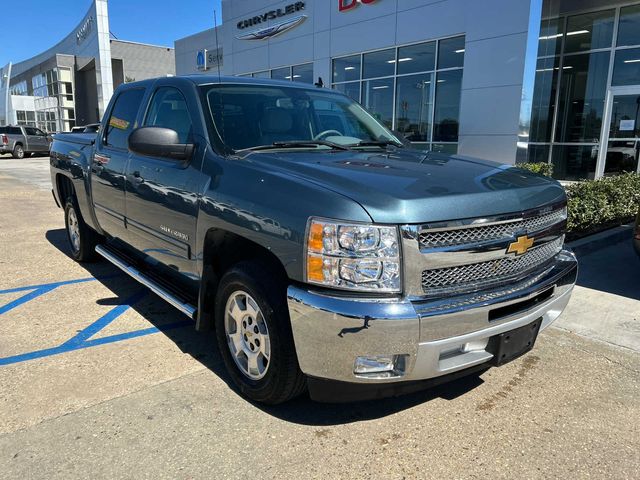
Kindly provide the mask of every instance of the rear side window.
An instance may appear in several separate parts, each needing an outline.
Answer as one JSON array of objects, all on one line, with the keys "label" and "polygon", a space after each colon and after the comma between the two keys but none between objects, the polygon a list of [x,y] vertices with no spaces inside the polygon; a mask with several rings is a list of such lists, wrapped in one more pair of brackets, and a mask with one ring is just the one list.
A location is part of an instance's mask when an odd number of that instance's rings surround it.
[{"label": "rear side window", "polygon": [[137,114],[144,94],[144,89],[131,89],[125,91],[118,95],[113,108],[107,125],[105,139],[105,144],[111,147],[122,149],[127,149],[127,139],[132,130],[136,127],[135,123]]},{"label": "rear side window", "polygon": [[144,122],[144,126],[153,126],[174,129],[178,134],[180,143],[190,143],[192,135],[192,124],[185,100],[181,92],[175,88],[171,87],[161,87],[155,92],[148,111],[146,118]]},{"label": "rear side window", "polygon": [[35,136],[38,135],[38,131],[34,128],[30,127],[25,127],[25,131],[27,135]]}]

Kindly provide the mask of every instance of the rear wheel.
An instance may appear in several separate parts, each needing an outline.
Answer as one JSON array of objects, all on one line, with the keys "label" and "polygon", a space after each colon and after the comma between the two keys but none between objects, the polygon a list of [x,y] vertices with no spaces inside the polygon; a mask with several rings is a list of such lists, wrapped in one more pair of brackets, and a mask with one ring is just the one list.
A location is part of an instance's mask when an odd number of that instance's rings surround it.
[{"label": "rear wheel", "polygon": [[306,386],[305,378],[298,365],[286,302],[286,287],[276,280],[265,265],[252,262],[242,262],[233,267],[222,277],[216,297],[216,335],[219,348],[229,375],[242,394],[254,401],[270,404],[278,404],[294,398],[303,392]]},{"label": "rear wheel", "polygon": [[95,248],[98,243],[99,237],[97,233],[87,226],[83,219],[77,206],[77,203],[73,197],[69,197],[65,204],[65,225],[72,256],[75,260],[80,262],[93,261],[97,258]]},{"label": "rear wheel", "polygon": [[12,154],[14,158],[19,159],[23,159],[25,155],[25,152],[21,144],[16,144],[14,147]]}]

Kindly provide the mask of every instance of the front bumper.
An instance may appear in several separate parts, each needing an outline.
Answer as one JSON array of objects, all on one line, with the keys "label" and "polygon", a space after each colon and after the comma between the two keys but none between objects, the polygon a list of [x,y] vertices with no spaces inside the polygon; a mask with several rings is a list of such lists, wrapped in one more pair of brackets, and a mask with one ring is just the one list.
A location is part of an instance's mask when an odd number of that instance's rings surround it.
[{"label": "front bumper", "polygon": [[[519,283],[497,290],[441,299],[422,301],[405,299],[366,299],[336,296],[294,286],[288,288],[288,303],[294,339],[301,371],[313,378],[367,385],[418,381],[440,377],[486,365],[493,357],[488,348],[489,339],[501,333],[515,329],[542,317],[541,329],[545,328],[557,318],[567,305],[577,277],[577,260],[571,252],[563,250],[551,266]],[[357,356],[406,355],[403,370],[396,375],[388,377],[359,375],[354,374],[354,364]]]}]

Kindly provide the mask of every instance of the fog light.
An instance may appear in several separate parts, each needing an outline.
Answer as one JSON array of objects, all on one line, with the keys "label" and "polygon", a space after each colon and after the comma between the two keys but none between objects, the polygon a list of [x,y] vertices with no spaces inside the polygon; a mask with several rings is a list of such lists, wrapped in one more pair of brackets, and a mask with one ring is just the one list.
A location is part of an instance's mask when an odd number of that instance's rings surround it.
[{"label": "fog light", "polygon": [[387,377],[400,376],[404,374],[405,366],[405,359],[406,355],[382,355],[378,356],[367,356],[357,357],[354,366],[354,374],[375,377]]}]

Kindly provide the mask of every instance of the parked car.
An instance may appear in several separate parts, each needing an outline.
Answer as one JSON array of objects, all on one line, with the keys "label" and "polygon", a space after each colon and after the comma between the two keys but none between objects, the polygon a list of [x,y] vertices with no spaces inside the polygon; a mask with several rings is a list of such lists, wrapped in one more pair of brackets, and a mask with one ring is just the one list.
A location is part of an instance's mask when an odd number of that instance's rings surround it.
[{"label": "parked car", "polygon": [[567,215],[565,190],[555,180],[489,161],[412,150],[354,101],[335,91],[288,82],[204,76],[162,78],[120,85],[110,101],[99,135],[85,133],[55,136],[51,154],[51,172],[56,202],[63,207],[71,254],[77,261],[89,261],[98,253],[194,320],[197,330],[215,328],[217,343],[230,378],[244,395],[255,401],[273,404],[289,400],[308,388],[312,399],[335,402],[400,394],[507,363],[532,349],[539,332],[553,322],[567,305],[577,277],[576,257],[563,247]]},{"label": "parked car", "polygon": [[89,124],[80,126],[73,126],[70,133],[93,133],[97,132],[100,126],[100,123],[91,123],[93,124]]},{"label": "parked car", "polygon": [[637,216],[636,219],[634,231],[634,237],[633,242],[635,249],[636,253],[640,256],[640,205],[639,207],[639,211]]},{"label": "parked car", "polygon": [[21,159],[35,153],[48,153],[51,145],[51,137],[38,128],[25,126],[5,126],[0,128],[0,154],[11,153],[14,158]]}]

